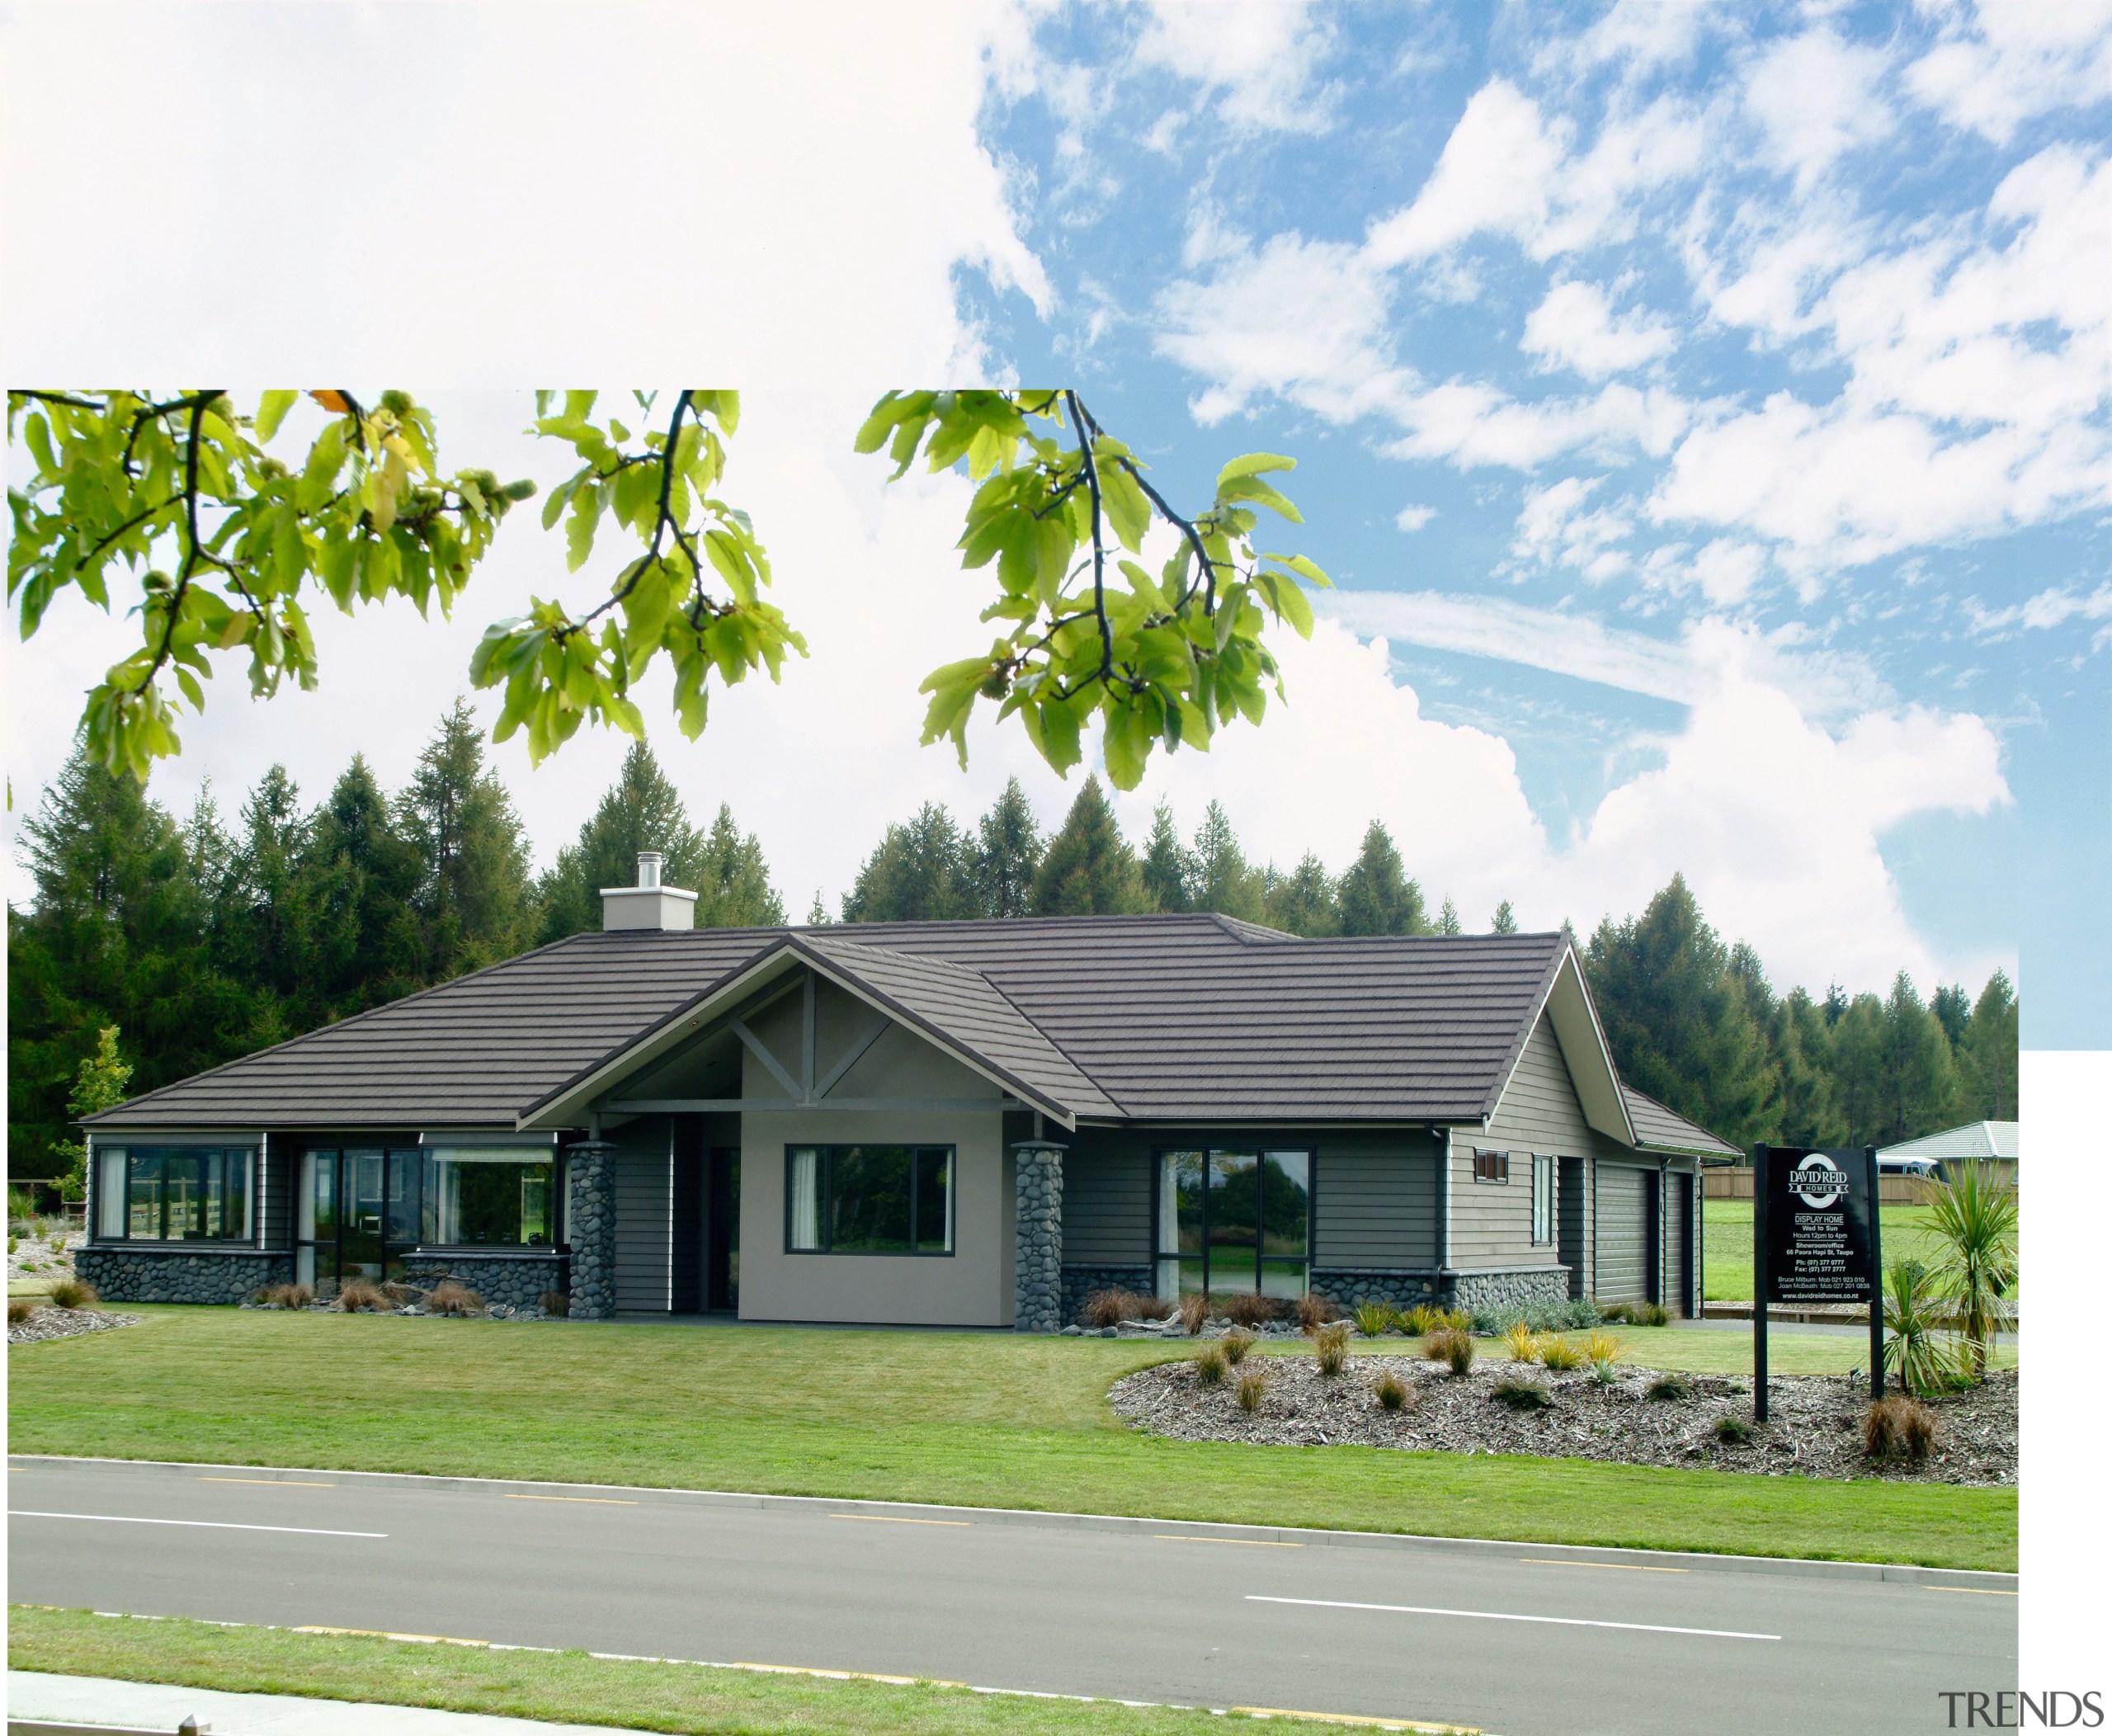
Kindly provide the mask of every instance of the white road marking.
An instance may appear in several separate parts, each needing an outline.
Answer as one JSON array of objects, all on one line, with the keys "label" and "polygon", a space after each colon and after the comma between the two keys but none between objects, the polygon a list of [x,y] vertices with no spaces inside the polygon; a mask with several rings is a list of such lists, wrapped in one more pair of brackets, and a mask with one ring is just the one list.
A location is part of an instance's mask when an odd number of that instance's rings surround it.
[{"label": "white road marking", "polygon": [[382,1540],[389,1534],[315,1528],[172,1519],[9,1509],[9,1516],[106,1522],[116,1522],[329,1536]]},{"label": "white road marking", "polygon": [[1766,1641],[1780,1641],[1780,1635],[1613,1621],[1423,1606],[1394,1606],[1341,1601],[1276,1597],[1248,1594],[1247,1601],[1322,1607],[1580,1626]]}]

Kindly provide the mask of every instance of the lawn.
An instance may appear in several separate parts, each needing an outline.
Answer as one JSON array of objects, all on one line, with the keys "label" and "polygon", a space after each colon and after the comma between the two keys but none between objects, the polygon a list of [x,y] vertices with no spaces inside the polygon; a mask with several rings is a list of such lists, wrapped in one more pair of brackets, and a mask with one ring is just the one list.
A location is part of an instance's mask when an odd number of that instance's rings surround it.
[{"label": "lawn", "polygon": [[1180,1736],[1222,1725],[1209,1711],[974,1692],[957,1685],[714,1668],[691,1663],[601,1658],[583,1653],[489,1648],[168,1619],[115,1617],[17,1605],[8,1611],[10,1668],[165,1683],[224,1691],[300,1696],[665,1732],[820,1733],[824,1736],[913,1730],[919,1736]]},{"label": "lawn", "polygon": [[[1754,1300],[1753,1219],[1751,1201],[1711,1199],[1704,1201],[1704,1271],[1705,1301]],[[1930,1225],[1926,1205],[1880,1205],[1882,1254],[1887,1265],[1912,1257],[1934,1264],[1942,1248]]]},{"label": "lawn", "polygon": [[[544,1325],[213,1309],[142,1308],[143,1325],[10,1351],[10,1447],[16,1451],[446,1474],[836,1496],[1588,1544],[1894,1560],[2013,1570],[2016,1556],[2015,1491],[1870,1482],[1843,1483],[1549,1460],[1170,1441],[1130,1433],[1115,1418],[1103,1395],[1121,1375],[1185,1352],[1147,1341],[639,1323]],[[1735,1333],[1671,1328],[1622,1330],[1630,1361],[1664,1368],[1742,1369],[1750,1346]],[[1860,1340],[1784,1333],[1771,1347],[1781,1372],[1854,1366]]]}]

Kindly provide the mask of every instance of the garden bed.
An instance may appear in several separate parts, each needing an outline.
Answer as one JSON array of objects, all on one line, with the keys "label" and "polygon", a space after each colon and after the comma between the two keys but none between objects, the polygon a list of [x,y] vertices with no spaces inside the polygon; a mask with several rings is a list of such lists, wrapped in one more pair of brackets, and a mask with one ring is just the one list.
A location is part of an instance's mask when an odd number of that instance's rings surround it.
[{"label": "garden bed", "polygon": [[[1657,1371],[1622,1366],[1609,1385],[1586,1371],[1558,1373],[1492,1358],[1458,1377],[1440,1364],[1407,1357],[1359,1355],[1339,1376],[1325,1377],[1308,1356],[1252,1356],[1218,1386],[1203,1385],[1193,1361],[1158,1365],[1120,1380],[1109,1392],[1114,1411],[1134,1428],[1169,1439],[1275,1445],[1356,1445],[1472,1455],[1498,1453],[1828,1479],[1863,1478],[1988,1487],[2015,1485],[2018,1464],[2018,1377],[2014,1370],[1994,1371],[1975,1389],[1926,1401],[1937,1422],[1936,1443],[1925,1460],[1868,1457],[1860,1436],[1869,1389],[1854,1375],[1777,1376],[1770,1380],[1770,1420],[1742,1442],[1719,1438],[1715,1430],[1725,1417],[1751,1422],[1751,1382],[1729,1376],[1681,1375],[1685,1397],[1649,1398]],[[1516,1410],[1499,1401],[1496,1389],[1504,1381],[1530,1381],[1548,1394],[1544,1408]],[[1266,1370],[1264,1393],[1252,1412],[1242,1409],[1235,1393],[1240,1375]],[[1383,1409],[1374,1385],[1389,1372],[1407,1389],[1398,1411]]]},{"label": "garden bed", "polygon": [[142,1316],[93,1309],[65,1309],[50,1304],[36,1305],[23,1322],[9,1321],[8,1342],[10,1345],[36,1342],[137,1324]]}]

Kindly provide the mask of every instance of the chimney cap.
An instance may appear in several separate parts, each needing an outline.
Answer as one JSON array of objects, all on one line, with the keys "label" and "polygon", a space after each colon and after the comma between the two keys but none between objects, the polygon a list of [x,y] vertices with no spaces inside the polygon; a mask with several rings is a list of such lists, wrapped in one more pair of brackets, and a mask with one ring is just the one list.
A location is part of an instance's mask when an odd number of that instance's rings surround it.
[{"label": "chimney cap", "polygon": [[641,888],[658,888],[661,883],[661,871],[664,859],[663,852],[655,850],[638,851],[637,859],[638,876],[637,885]]}]

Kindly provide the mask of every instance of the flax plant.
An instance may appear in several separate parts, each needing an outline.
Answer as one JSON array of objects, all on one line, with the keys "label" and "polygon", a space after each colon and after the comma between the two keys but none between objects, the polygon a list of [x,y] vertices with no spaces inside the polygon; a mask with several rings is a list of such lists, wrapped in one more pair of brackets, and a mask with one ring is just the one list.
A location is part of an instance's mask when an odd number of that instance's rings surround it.
[{"label": "flax plant", "polygon": [[1991,1166],[1982,1162],[1962,1164],[1954,1179],[1930,1191],[1930,1219],[1943,1248],[1932,1275],[1957,1304],[1965,1342],[1965,1361],[1976,1380],[1985,1377],[1988,1348],[1995,1334],[2013,1324],[2015,1310],[2007,1298],[2018,1276],[2018,1200],[2014,1185],[1997,1180]]}]

